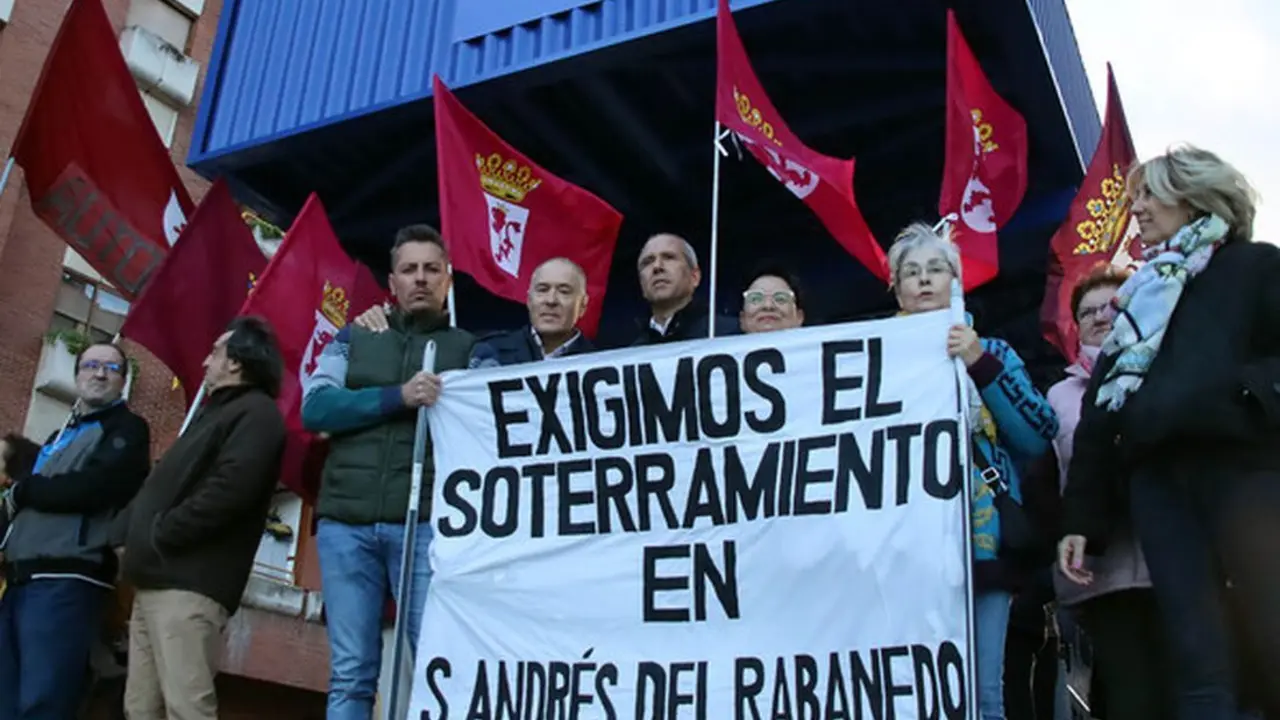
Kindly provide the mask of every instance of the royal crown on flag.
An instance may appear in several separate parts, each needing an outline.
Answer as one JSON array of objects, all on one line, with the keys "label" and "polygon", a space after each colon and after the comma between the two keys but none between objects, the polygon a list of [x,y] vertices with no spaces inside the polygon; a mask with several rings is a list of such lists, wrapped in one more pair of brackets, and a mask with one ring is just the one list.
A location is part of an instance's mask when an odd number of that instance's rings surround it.
[{"label": "royal crown on flag", "polygon": [[782,142],[777,138],[772,124],[764,120],[761,111],[753,105],[749,97],[735,86],[732,91],[739,116],[746,123],[757,130],[763,136],[778,146],[782,147]]},{"label": "royal crown on flag", "polygon": [[480,173],[480,183],[485,191],[499,198],[516,203],[522,202],[528,194],[540,186],[543,180],[533,177],[532,171],[527,165],[518,164],[514,159],[504,159],[502,155],[495,152],[484,158],[478,152],[475,156],[476,166]]},{"label": "royal crown on flag", "polygon": [[990,139],[994,132],[994,128],[990,123],[983,120],[984,115],[982,109],[975,108],[970,111],[973,119],[978,141],[983,152],[987,153],[995,151],[999,149],[999,145]]},{"label": "royal crown on flag", "polygon": [[1074,249],[1073,254],[1080,255],[1109,252],[1128,230],[1129,204],[1126,194],[1126,181],[1119,165],[1113,163],[1111,176],[1103,178],[1098,187],[1098,196],[1089,198],[1085,205],[1089,218],[1077,224],[1076,229],[1082,241]]},{"label": "royal crown on flag", "polygon": [[345,326],[350,304],[345,290],[341,287],[335,287],[326,280],[324,288],[320,311],[335,327],[340,328]]}]

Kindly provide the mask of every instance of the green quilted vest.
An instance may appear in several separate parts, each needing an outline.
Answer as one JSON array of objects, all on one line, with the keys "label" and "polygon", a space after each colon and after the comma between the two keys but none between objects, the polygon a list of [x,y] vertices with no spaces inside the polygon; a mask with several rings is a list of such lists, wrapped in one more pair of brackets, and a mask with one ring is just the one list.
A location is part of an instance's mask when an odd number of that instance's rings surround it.
[{"label": "green quilted vest", "polygon": [[[405,520],[410,489],[416,416],[416,410],[406,408],[377,426],[332,436],[317,505],[318,516],[348,524],[401,523]],[[374,333],[352,325],[351,329],[346,387],[353,389],[401,385],[421,369],[423,351],[428,340],[436,342],[435,372],[466,368],[474,341],[472,334],[449,327],[445,317],[417,318],[404,316],[397,310],[389,316],[390,331]],[[434,469],[431,441],[427,436],[420,517],[425,521],[429,518]]]}]

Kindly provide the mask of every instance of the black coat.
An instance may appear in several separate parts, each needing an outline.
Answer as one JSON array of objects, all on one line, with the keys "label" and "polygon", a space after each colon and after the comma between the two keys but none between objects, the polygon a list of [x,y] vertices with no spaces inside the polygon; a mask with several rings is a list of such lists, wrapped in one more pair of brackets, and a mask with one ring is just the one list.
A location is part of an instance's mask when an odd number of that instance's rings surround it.
[{"label": "black coat", "polygon": [[1090,553],[1104,551],[1107,531],[1127,508],[1127,481],[1135,469],[1154,461],[1189,455],[1214,462],[1224,473],[1280,469],[1280,248],[1262,243],[1231,241],[1219,249],[1203,272],[1189,282],[1173,314],[1158,353],[1139,389],[1117,413],[1095,406],[1098,387],[1115,360],[1114,355],[1100,358],[1083,402],[1064,499],[1064,533],[1085,535]]},{"label": "black coat", "polygon": [[[472,368],[482,361],[496,359],[499,364],[503,366],[533,362],[543,359],[542,351],[535,338],[531,326],[527,325],[515,330],[499,332],[480,338],[473,349],[471,355]],[[561,356],[571,356],[593,351],[595,346],[584,336],[580,334],[565,347]]]},{"label": "black coat", "polygon": [[[710,323],[712,319],[708,306],[696,300],[674,314],[664,334],[657,332],[651,325],[651,316],[646,316],[638,320],[638,335],[632,345],[639,346],[708,338],[710,334]],[[717,337],[736,335],[741,333],[738,321],[732,317],[715,315],[714,320]]]},{"label": "black coat", "polygon": [[212,392],[188,429],[161,458],[132,503],[118,519],[117,537],[124,540],[123,576],[138,589],[174,589],[195,592],[215,600],[232,613],[238,608],[264,529],[266,515],[278,479],[286,435],[285,424],[274,399],[256,389],[233,387]]},{"label": "black coat", "polygon": [[[144,419],[132,412],[123,401],[108,407],[73,416],[64,431],[51,434],[36,466],[40,471],[14,477],[13,498],[17,511],[5,549],[4,573],[12,585],[26,582],[35,577],[82,577],[106,584],[114,582],[117,572],[115,556],[109,547],[114,520],[135,496],[150,470],[150,427]],[[9,530],[1,522],[0,531]]]}]

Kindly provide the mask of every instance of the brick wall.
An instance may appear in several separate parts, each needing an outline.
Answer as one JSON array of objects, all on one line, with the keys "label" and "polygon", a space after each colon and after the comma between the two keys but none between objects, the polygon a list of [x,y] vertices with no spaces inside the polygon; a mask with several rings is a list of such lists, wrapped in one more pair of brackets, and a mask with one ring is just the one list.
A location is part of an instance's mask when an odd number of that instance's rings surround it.
[{"label": "brick wall", "polygon": [[[20,168],[15,168],[0,201],[0,433],[23,430],[43,342],[55,305],[66,244],[33,215]],[[67,6],[66,0],[16,0],[10,24],[0,30],[0,148],[11,148],[45,57]],[[173,440],[185,412],[181,393],[172,389],[170,373],[144,349],[126,342],[127,350],[140,360],[141,370],[131,394],[131,405],[151,422],[156,454]],[[207,0],[202,16],[194,23],[188,55],[201,64],[200,96],[223,0]],[[196,114],[194,106],[180,112],[171,153],[194,200],[199,201],[209,184],[184,166]],[[131,0],[102,0],[111,19],[121,30]]]},{"label": "brick wall", "polygon": [[[66,244],[33,215],[20,168],[16,167],[0,200],[0,433],[23,430],[45,336],[54,312]],[[228,671],[318,689],[327,685],[327,647],[322,626],[310,625],[299,619],[242,611],[234,626],[240,630],[228,639]],[[41,68],[69,0],[16,0],[10,24],[0,30],[0,148],[8,149],[13,143]],[[324,694],[227,675],[219,678],[220,717],[298,719],[324,717]],[[132,387],[131,406],[151,422],[154,455],[158,456],[175,438],[185,411],[182,393],[172,388],[172,376],[164,366],[141,347],[125,341],[126,350],[140,361],[141,370]],[[196,99],[201,97],[223,0],[206,0],[203,13],[193,26],[187,54],[202,65]],[[199,203],[209,184],[184,166],[197,111],[192,107],[180,112],[170,152],[193,199]],[[118,31],[123,27],[130,0],[102,0]],[[303,575],[308,585],[318,587],[313,554],[305,541]],[[103,698],[94,717],[113,718],[106,709],[111,703]],[[294,529],[309,537],[309,526]]]}]

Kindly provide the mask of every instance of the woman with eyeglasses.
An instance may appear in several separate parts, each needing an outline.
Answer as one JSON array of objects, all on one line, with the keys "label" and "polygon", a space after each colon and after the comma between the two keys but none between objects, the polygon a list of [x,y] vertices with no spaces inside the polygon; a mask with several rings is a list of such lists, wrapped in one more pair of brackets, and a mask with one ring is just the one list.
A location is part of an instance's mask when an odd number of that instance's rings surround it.
[{"label": "woman with eyeglasses", "polygon": [[805,318],[801,291],[798,281],[793,274],[778,266],[767,265],[761,267],[752,274],[747,288],[743,293],[743,304],[739,319],[743,333],[754,333],[788,329],[803,326]]},{"label": "woman with eyeglasses", "polygon": [[[1018,464],[1025,465],[1047,453],[1058,426],[1053,410],[1032,383],[1022,360],[1004,340],[981,338],[968,323],[953,325],[947,339],[947,353],[962,360],[968,371],[967,398],[973,473],[971,485],[972,503],[975,636],[979,714],[982,720],[1005,720],[1003,685],[1004,655],[1013,592],[1026,569],[1002,550],[1002,528],[1006,522],[997,508],[996,492],[1021,504],[1021,488]],[[949,239],[918,222],[901,231],[888,253],[891,286],[903,315],[949,309],[952,281],[962,277],[959,251]]]}]

